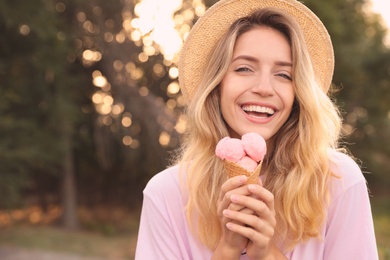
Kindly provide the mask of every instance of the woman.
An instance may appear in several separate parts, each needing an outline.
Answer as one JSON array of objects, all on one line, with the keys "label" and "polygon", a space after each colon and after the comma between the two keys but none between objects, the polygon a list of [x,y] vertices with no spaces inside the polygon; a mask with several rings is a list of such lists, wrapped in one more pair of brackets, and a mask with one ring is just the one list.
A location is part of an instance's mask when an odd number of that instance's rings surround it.
[{"label": "woman", "polygon": [[[188,131],[176,165],[156,175],[148,184],[144,191],[144,200],[135,259],[378,259],[368,194],[364,178],[357,164],[338,147],[341,123],[337,109],[326,94],[331,84],[334,63],[332,46],[328,33],[317,17],[307,8],[295,0],[221,0],[207,11],[205,15],[197,22],[184,44],[179,63],[181,89],[187,101]],[[268,152],[263,162],[259,184],[246,185],[246,176],[239,176],[228,179],[220,159],[215,156],[215,149],[219,140],[227,136],[239,138],[248,131],[258,133],[266,139]]]}]

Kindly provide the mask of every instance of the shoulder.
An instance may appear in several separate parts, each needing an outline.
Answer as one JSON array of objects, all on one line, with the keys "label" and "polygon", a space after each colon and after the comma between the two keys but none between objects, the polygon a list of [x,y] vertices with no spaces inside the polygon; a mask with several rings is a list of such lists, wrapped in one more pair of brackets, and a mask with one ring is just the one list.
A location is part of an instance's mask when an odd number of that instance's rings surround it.
[{"label": "shoulder", "polygon": [[360,168],[358,164],[348,155],[344,153],[334,150],[330,150],[330,168],[334,176],[331,177],[331,181],[333,197],[337,197],[337,196],[358,184],[365,184],[366,181]]},{"label": "shoulder", "polygon": [[179,166],[175,165],[164,170],[158,173],[151,178],[147,184],[144,190],[144,196],[147,197],[161,198],[161,199],[173,196],[175,196],[182,191],[182,183],[179,172],[180,168]]},{"label": "shoulder", "polygon": [[323,252],[324,259],[378,259],[375,241],[375,235],[372,217],[368,190],[366,181],[358,164],[349,156],[343,153],[332,151],[331,156],[331,168],[335,176],[331,176],[330,199],[330,204],[327,210],[327,216],[326,225],[324,225],[323,233],[324,239]]},{"label": "shoulder", "polygon": [[331,160],[330,167],[331,169],[334,174],[339,177],[352,182],[351,184],[353,184],[353,182],[358,182],[364,180],[364,177],[360,168],[356,161],[346,154],[335,150],[330,150],[329,155],[330,153],[330,162]]}]

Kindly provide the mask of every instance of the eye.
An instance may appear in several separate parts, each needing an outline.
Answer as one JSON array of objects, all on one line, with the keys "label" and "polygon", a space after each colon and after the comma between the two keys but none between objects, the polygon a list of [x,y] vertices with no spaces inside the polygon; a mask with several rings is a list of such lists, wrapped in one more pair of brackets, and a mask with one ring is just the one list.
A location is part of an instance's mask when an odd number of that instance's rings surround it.
[{"label": "eye", "polygon": [[289,75],[285,73],[279,73],[277,74],[276,75],[276,76],[281,77],[290,81],[292,81],[292,77]]},{"label": "eye", "polygon": [[252,70],[248,67],[239,67],[234,70],[236,72],[251,72]]}]

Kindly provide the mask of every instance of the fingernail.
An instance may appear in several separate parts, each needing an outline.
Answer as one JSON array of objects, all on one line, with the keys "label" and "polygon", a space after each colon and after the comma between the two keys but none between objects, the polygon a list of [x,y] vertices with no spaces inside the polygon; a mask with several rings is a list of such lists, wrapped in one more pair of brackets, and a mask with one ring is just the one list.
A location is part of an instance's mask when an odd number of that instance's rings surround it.
[{"label": "fingernail", "polygon": [[231,197],[230,198],[232,202],[238,202],[239,201],[239,197],[236,195],[231,195]]},{"label": "fingernail", "polygon": [[249,184],[248,187],[248,188],[251,192],[255,191],[257,187],[255,187],[257,186],[253,184]]},{"label": "fingernail", "polygon": [[240,183],[246,183],[247,179],[248,178],[244,175],[241,175],[239,179]]}]

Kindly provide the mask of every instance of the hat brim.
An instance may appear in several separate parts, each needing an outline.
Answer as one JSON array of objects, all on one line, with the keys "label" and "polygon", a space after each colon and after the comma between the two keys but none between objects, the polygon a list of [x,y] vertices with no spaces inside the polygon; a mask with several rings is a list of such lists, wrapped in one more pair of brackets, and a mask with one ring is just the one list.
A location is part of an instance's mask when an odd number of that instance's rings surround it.
[{"label": "hat brim", "polygon": [[234,21],[242,17],[246,17],[256,10],[269,7],[279,9],[291,15],[301,27],[313,66],[316,79],[325,93],[328,91],[332,81],[334,66],[334,55],[332,43],[329,35],[324,25],[314,13],[301,3],[295,0],[221,0],[209,8],[203,16],[196,22],[182,47],[179,58],[179,80],[182,93],[187,102],[191,100],[200,83],[203,69],[206,67],[207,60],[217,42],[228,29]]}]

